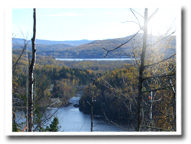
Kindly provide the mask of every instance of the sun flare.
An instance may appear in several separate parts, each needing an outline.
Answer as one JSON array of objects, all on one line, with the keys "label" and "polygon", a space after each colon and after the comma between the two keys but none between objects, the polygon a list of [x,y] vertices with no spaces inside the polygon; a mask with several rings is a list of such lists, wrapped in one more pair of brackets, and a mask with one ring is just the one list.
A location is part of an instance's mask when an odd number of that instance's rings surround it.
[{"label": "sun flare", "polygon": [[162,11],[161,13],[160,9],[159,8],[159,10],[156,14],[151,20],[148,25],[149,27],[149,31],[153,33],[152,34],[158,35],[162,35],[168,31],[170,32],[171,31],[175,29],[175,17],[171,14],[167,12]]}]

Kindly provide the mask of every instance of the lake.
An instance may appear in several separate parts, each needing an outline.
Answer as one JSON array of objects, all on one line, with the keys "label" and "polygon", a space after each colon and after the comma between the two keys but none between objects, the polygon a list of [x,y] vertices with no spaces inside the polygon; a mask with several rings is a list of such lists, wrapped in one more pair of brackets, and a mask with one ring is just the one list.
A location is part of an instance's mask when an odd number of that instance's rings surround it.
[{"label": "lake", "polygon": [[130,60],[134,60],[134,58],[55,58],[56,60],[63,61],[123,61]]},{"label": "lake", "polygon": [[[83,112],[80,112],[78,108],[73,107],[73,105],[71,105],[67,107],[63,107],[59,109],[55,116],[59,119],[59,126],[61,126],[60,131],[69,132],[90,132],[91,130],[91,118],[89,114],[83,114]],[[111,124],[106,123],[103,119],[99,117],[97,118],[94,117],[93,123],[94,123],[93,131],[100,132],[117,131],[121,131],[124,129],[121,129]],[[54,111],[53,109],[52,111]]]},{"label": "lake", "polygon": [[[91,130],[91,115],[89,114],[85,114],[78,109],[80,108],[72,106],[75,104],[79,104],[79,100],[83,93],[83,90],[77,90],[75,96],[70,99],[69,102],[72,104],[69,106],[60,108],[56,114],[55,116],[59,119],[59,125],[61,126],[60,131],[69,132],[90,132]],[[93,131],[99,132],[117,131],[124,131],[124,129],[122,128],[117,127],[112,124],[107,123],[104,119],[98,116],[96,117],[94,117],[93,122],[94,124]],[[52,113],[53,112],[57,109],[51,109]]]},{"label": "lake", "polygon": [[[83,93],[83,90],[77,90],[75,96],[70,99],[69,102],[72,104],[66,107],[61,107],[54,116],[58,118],[59,122],[59,126],[61,126],[60,130],[58,131],[63,132],[90,132],[91,130],[91,118],[90,114],[84,114],[83,112],[79,111],[79,108],[72,105],[80,103],[79,102],[79,100]],[[98,116],[96,116],[95,118],[94,116],[93,123],[94,124],[93,131],[96,132],[113,132],[118,131],[116,132],[123,131],[124,131],[123,127],[118,127],[112,124],[107,123],[104,119]],[[46,111],[47,114],[52,113],[53,113],[58,109],[56,108],[48,108]],[[22,114],[21,110],[20,112],[17,112],[17,120],[19,117],[19,115],[23,115]],[[23,117],[21,120],[20,118],[20,122],[24,121]]]}]

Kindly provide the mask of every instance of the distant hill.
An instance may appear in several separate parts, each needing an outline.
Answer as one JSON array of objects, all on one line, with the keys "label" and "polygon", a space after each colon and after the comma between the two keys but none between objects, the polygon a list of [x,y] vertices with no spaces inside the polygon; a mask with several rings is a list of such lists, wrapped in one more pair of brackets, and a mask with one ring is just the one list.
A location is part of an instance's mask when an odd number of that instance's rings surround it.
[{"label": "distant hill", "polygon": [[[87,39],[79,40],[73,40],[59,41],[54,41],[48,40],[36,39],[36,44],[49,45],[62,44],[74,46],[77,46],[88,43],[94,41],[92,40],[85,40]],[[22,44],[24,43],[24,39],[19,38],[16,38],[12,39],[12,42],[15,44]]]},{"label": "distant hill", "polygon": [[[60,45],[55,43],[59,43],[59,41],[58,41],[36,40],[37,54],[44,56],[52,56],[56,58],[102,58],[105,56],[106,52],[103,48],[110,50],[115,48],[121,44],[129,40],[133,35],[131,35],[126,37],[120,38],[111,39],[99,40],[91,41],[87,40],[71,41],[67,41],[72,43],[72,42],[77,44],[82,43],[86,43],[77,46],[65,44],[66,41],[60,41]],[[133,48],[135,47],[139,47],[139,49],[142,45],[142,43],[143,33],[138,33],[135,38],[128,43],[122,46],[122,47],[115,51],[110,52],[107,56],[107,58],[115,58],[128,57],[132,57],[133,55]],[[176,42],[175,37],[173,36],[172,36],[164,40],[154,46],[156,47],[162,44],[166,44],[170,38],[174,38],[171,42],[175,49]],[[155,43],[159,38],[158,36],[154,36],[148,35],[148,44]],[[168,55],[173,52],[169,50],[164,52],[167,56]],[[21,42],[21,39],[16,39],[17,42]],[[29,50],[31,50],[31,45],[29,45]],[[163,51],[163,49],[160,50]],[[39,44],[42,43],[44,44]]]},{"label": "distant hill", "polygon": [[[116,47],[127,40],[129,38],[125,37],[127,38],[108,39],[104,40],[97,40],[89,43],[74,47],[71,49],[66,49],[63,53],[67,54],[67,56],[79,58],[103,58],[105,56],[106,52],[103,48],[110,49],[112,49]],[[125,56],[124,52],[123,54],[120,48],[119,50],[109,53],[110,54],[106,57],[116,57],[114,58]],[[124,49],[130,56],[131,45],[129,44],[127,45],[122,47],[123,51]],[[71,54],[71,55],[68,54],[72,53]]]},{"label": "distant hill", "polygon": [[[119,38],[102,40],[97,40],[89,43],[74,47],[70,49],[65,49],[62,53],[62,57],[65,58],[102,58],[105,56],[106,52],[103,48],[107,49],[108,50],[113,49],[120,45],[120,44],[124,43],[130,39],[133,35],[131,35],[123,38]],[[142,45],[142,41],[143,35],[141,32],[139,35],[138,33],[134,39],[133,39],[128,43],[124,45],[120,48],[117,50],[110,52],[107,56],[107,58],[115,58],[128,57],[132,57],[133,55],[133,48],[135,47],[139,47],[139,49]],[[159,39],[161,39],[157,36],[154,36],[148,35],[148,44],[154,43],[155,42]],[[171,37],[169,38],[166,39],[168,40],[164,40],[155,45],[155,47],[156,47],[162,44],[166,44]],[[170,43],[175,46],[176,45],[176,41],[174,40]],[[172,52],[168,51],[167,54]]]}]

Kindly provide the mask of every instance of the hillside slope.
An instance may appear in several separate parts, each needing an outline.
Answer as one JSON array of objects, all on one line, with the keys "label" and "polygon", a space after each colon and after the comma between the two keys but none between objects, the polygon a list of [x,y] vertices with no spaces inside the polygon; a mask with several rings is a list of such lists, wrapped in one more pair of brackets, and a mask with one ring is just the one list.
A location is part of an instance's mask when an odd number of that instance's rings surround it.
[{"label": "hillside slope", "polygon": [[[103,48],[107,49],[108,50],[116,48],[116,47],[125,42],[129,40],[132,36],[132,35],[122,38],[109,39],[103,40],[98,40],[92,41],[88,43],[77,46],[75,46],[64,44],[38,44],[38,40],[36,45],[37,49],[37,54],[44,56],[52,56],[55,58],[102,58],[105,56],[106,52]],[[133,55],[133,49],[138,48],[139,50],[142,46],[142,39],[143,35],[144,34],[140,33],[128,43],[124,45],[120,48],[114,51],[110,52],[107,56],[107,58],[115,58],[128,57],[132,57]],[[166,44],[170,42],[170,43],[175,49],[176,43],[176,38],[175,36],[171,36],[165,40],[163,40],[158,43],[153,47],[153,51],[155,51],[154,49],[155,47],[159,47]],[[152,44],[156,42],[160,39],[158,36],[154,36],[148,35],[148,45]],[[164,52],[168,55],[173,51],[169,50]],[[31,46],[29,43],[28,49],[31,50]],[[165,45],[161,50],[161,51],[165,51],[164,50]]]}]

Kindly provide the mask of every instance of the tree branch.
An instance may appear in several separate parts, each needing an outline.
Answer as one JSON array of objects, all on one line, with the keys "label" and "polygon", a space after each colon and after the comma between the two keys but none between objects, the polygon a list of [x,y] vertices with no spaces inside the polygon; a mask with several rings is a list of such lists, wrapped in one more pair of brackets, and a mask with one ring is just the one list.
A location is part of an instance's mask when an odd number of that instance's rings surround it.
[{"label": "tree branch", "polygon": [[14,73],[17,65],[23,54],[26,49],[29,42],[29,41],[24,40],[26,41],[23,43],[25,43],[21,53],[19,57],[15,63],[13,65],[12,70],[13,68],[13,73]]},{"label": "tree branch", "polygon": [[139,20],[133,11],[133,9],[131,7],[130,10],[133,14],[137,20],[138,22],[138,24],[141,30],[142,29],[143,30],[141,27],[140,21]]},{"label": "tree branch", "polygon": [[131,7],[132,11],[133,11],[137,13],[137,14],[143,18],[145,17],[143,16],[133,9]]},{"label": "tree branch", "polygon": [[171,130],[161,128],[148,126],[144,126],[147,128],[156,129],[162,131],[169,131]]},{"label": "tree branch", "polygon": [[104,115],[106,120],[110,122],[112,124],[118,127],[127,131],[129,131],[125,128],[121,127],[112,121],[108,119],[108,118],[102,108],[102,111]]},{"label": "tree branch", "polygon": [[151,91],[164,90],[168,90],[172,87],[169,86],[168,87],[164,87],[156,89],[152,89],[147,91],[142,91],[141,93],[151,92]]},{"label": "tree branch", "polygon": [[139,23],[138,23],[134,21],[125,21],[121,23],[132,22],[136,24],[139,25],[140,29],[141,28]]},{"label": "tree branch", "polygon": [[148,77],[143,78],[143,80],[154,78],[164,77],[173,76],[176,74],[174,73],[170,74],[159,75]]},{"label": "tree branch", "polygon": [[121,44],[117,47],[113,49],[109,50],[108,50],[104,48],[103,49],[107,51],[107,52],[104,57],[105,58],[108,54],[109,52],[117,50],[117,49],[126,44],[130,41],[139,33],[141,29],[139,29],[129,40],[124,43]]},{"label": "tree branch", "polygon": [[175,56],[177,54],[174,54],[169,57],[160,61],[149,65],[145,65],[144,68],[152,66],[158,64],[167,60]]},{"label": "tree branch", "polygon": [[[105,49],[107,48],[103,48],[106,52],[107,50],[107,52],[104,57],[105,58],[108,54],[109,52],[114,51],[118,49],[122,46],[126,44],[134,38],[144,27],[143,25],[141,28],[140,26],[140,28],[130,39],[116,47],[116,48],[109,50]],[[152,18],[156,13],[158,10],[158,9],[148,18],[148,22],[146,23],[149,23]]]},{"label": "tree branch", "polygon": [[176,30],[174,31],[168,35],[160,39],[154,43],[150,45],[147,46],[151,46],[155,45],[161,41],[167,38],[176,32]]}]

